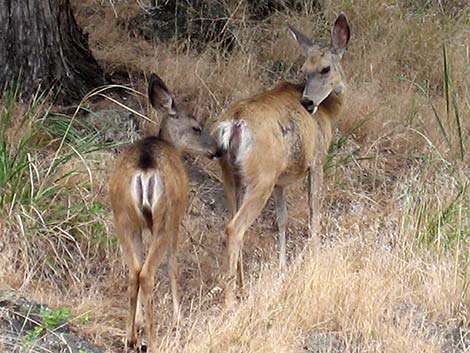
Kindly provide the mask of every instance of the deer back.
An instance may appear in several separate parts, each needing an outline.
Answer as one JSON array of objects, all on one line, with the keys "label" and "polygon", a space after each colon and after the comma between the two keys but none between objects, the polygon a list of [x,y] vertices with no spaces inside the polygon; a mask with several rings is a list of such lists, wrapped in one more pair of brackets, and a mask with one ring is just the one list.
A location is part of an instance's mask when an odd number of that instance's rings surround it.
[{"label": "deer back", "polygon": [[171,145],[154,137],[148,137],[129,146],[122,154],[118,160],[110,181],[111,204],[116,217],[122,216],[128,218],[131,223],[140,228],[150,228],[153,224],[149,218],[150,214],[165,213],[168,209],[184,212],[188,191],[188,176],[179,152]]}]

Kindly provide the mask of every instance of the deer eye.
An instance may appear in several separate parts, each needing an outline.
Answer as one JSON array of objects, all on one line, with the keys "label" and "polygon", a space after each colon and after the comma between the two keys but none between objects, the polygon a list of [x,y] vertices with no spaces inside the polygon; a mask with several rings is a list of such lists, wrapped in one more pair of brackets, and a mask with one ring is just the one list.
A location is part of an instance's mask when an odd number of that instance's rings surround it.
[{"label": "deer eye", "polygon": [[192,127],[192,129],[195,133],[200,134],[201,134],[202,131],[200,127]]},{"label": "deer eye", "polygon": [[326,66],[328,67],[323,68],[320,72],[322,75],[328,74],[330,71],[330,66]]}]

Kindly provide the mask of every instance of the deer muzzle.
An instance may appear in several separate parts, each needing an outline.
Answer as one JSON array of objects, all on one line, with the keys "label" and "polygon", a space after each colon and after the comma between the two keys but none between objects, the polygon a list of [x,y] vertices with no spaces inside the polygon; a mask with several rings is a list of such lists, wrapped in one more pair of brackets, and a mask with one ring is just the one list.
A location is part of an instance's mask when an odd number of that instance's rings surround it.
[{"label": "deer muzzle", "polygon": [[315,114],[316,110],[317,112],[318,107],[312,100],[306,97],[303,97],[300,101],[300,102],[305,109],[311,114]]}]

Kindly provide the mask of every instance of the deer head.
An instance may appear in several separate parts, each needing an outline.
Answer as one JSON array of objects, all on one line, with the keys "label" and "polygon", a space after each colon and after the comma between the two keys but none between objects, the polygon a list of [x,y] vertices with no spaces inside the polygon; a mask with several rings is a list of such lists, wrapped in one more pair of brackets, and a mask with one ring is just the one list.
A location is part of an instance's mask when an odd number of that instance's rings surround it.
[{"label": "deer head", "polygon": [[210,158],[216,158],[220,156],[215,139],[204,129],[201,126],[194,116],[186,110],[179,107],[173,95],[162,80],[156,74],[152,74],[149,81],[148,92],[149,98],[152,106],[163,114],[159,137],[174,146],[177,150],[187,152],[206,155]]},{"label": "deer head", "polygon": [[350,29],[346,15],[342,13],[337,18],[331,30],[331,41],[329,46],[322,46],[313,42],[305,35],[288,24],[289,31],[294,38],[303,48],[306,55],[306,60],[302,67],[301,71],[305,78],[305,86],[302,97],[301,103],[310,113],[315,113],[319,105],[334,91],[340,93],[345,89],[344,76],[341,64],[341,59],[350,39]]}]

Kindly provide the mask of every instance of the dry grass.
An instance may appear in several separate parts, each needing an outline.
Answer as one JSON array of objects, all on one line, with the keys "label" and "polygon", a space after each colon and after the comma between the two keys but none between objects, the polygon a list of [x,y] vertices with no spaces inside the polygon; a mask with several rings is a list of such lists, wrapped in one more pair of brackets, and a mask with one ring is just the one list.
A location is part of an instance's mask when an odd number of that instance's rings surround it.
[{"label": "dry grass", "polygon": [[[421,352],[437,351],[436,346],[441,337],[428,333],[437,322],[453,321],[454,315],[468,315],[459,312],[454,303],[461,300],[460,285],[453,275],[451,259],[441,259],[438,263],[439,271],[432,271],[434,261],[423,256],[418,258],[363,246],[358,242],[352,241],[324,250],[321,254],[305,253],[305,261],[293,267],[285,278],[274,277],[270,269],[262,272],[261,277],[250,290],[248,298],[233,312],[218,317],[204,318],[196,317],[195,322],[190,323],[194,328],[194,332],[183,340],[182,352],[206,352],[214,349],[230,352],[299,352],[309,336],[320,333],[336,333],[346,351]],[[164,351],[171,351],[166,344]]]},{"label": "dry grass", "polygon": [[[201,159],[187,160],[192,179],[191,200],[182,230],[179,260],[184,320],[176,331],[170,330],[170,298],[165,266],[160,270],[156,294],[161,352],[320,352],[317,341],[329,341],[322,351],[367,352],[462,352],[470,348],[450,338],[454,328],[470,326],[470,239],[469,145],[470,125],[470,40],[468,11],[457,1],[442,5],[440,1],[323,1],[323,13],[276,13],[262,23],[247,19],[246,2],[234,7],[233,29],[238,45],[229,56],[215,44],[198,53],[179,42],[153,43],[129,35],[122,24],[141,12],[136,3],[87,0],[73,4],[80,23],[89,34],[94,54],[109,72],[125,69],[132,73],[157,71],[184,100],[194,103],[196,115],[211,124],[231,102],[259,91],[283,78],[294,79],[302,60],[301,52],[286,32],[284,22],[289,21],[313,37],[325,36],[337,12],[345,11],[352,22],[353,36],[344,61],[350,88],[345,109],[337,123],[339,129],[327,169],[322,216],[322,247],[318,250],[307,241],[306,189],[300,182],[288,191],[289,212],[288,245],[292,265],[284,276],[277,275],[274,216],[271,202],[247,234],[244,261],[249,283],[238,306],[228,312],[222,307],[220,290],[223,255],[223,231],[227,215],[217,164]],[[1,226],[0,284],[17,288],[29,296],[54,307],[71,306],[75,316],[88,314],[90,322],[73,324],[89,339],[113,352],[121,350],[127,310],[125,272],[113,232],[107,199],[107,177],[113,156],[107,151],[81,154],[43,180],[59,187],[44,200],[4,208]],[[48,169],[47,158],[55,153],[54,147],[31,151],[40,181]],[[450,91],[444,85],[442,45],[446,45],[451,70]],[[461,117],[460,136],[453,107],[446,113],[446,91],[453,95]],[[134,74],[133,86],[143,92],[146,82]],[[432,104],[451,141],[446,143]],[[21,133],[12,128],[8,133],[17,142]],[[64,170],[72,171],[74,179],[63,180]],[[462,159],[459,145],[462,135],[465,151]]]}]

